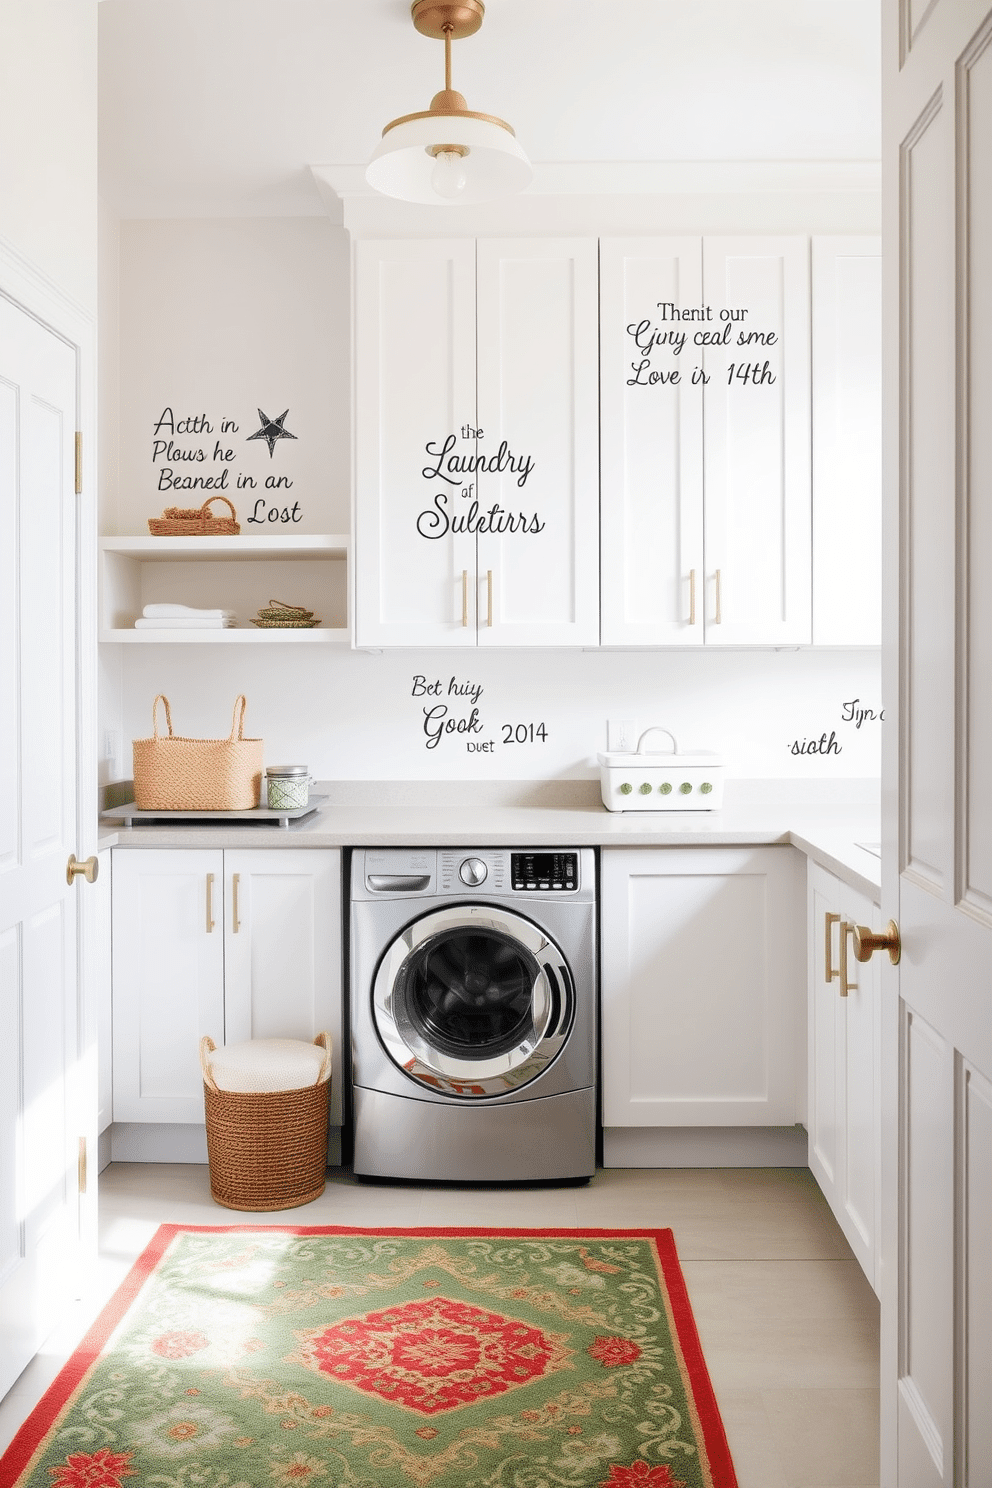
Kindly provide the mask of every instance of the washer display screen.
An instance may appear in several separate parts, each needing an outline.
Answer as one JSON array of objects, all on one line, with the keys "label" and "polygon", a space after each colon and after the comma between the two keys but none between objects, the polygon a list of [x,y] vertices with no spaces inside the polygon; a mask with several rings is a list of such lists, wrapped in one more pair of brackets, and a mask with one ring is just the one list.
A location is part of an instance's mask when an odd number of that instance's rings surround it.
[{"label": "washer display screen", "polygon": [[578,886],[578,873],[577,854],[572,852],[511,853],[511,879],[513,889],[527,891],[554,890],[575,890]]}]

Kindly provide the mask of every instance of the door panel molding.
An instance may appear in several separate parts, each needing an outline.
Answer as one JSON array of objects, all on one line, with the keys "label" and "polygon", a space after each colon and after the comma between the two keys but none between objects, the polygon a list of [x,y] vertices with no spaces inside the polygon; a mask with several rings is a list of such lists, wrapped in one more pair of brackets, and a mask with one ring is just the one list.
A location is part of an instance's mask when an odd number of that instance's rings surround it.
[{"label": "door panel molding", "polygon": [[955,1482],[975,1481],[968,1469],[992,1462],[992,1424],[987,1407],[988,1381],[992,1376],[992,1275],[988,1263],[988,1236],[992,1229],[992,1083],[959,1055],[956,1072],[956,1150],[955,1237],[959,1275],[967,1279],[955,1298],[955,1374],[958,1381],[954,1410]]},{"label": "door panel molding", "polygon": [[[952,748],[953,675],[934,666],[933,652],[940,649],[940,631],[931,623],[916,623],[922,609],[940,593],[953,591],[953,544],[941,540],[939,501],[925,498],[939,487],[941,470],[953,432],[953,388],[941,372],[950,348],[943,344],[951,308],[938,303],[939,286],[950,279],[950,272],[941,273],[941,244],[935,247],[929,230],[935,204],[945,193],[949,123],[941,87],[933,92],[903,140],[900,151],[901,316],[904,337],[900,364],[901,606],[899,753],[906,786],[901,796],[901,866],[923,888],[943,899],[950,875],[937,825],[948,820],[954,806],[942,765],[947,749]],[[934,417],[934,392],[944,403]],[[925,368],[930,376],[911,375],[911,368]],[[938,677],[938,697],[933,696],[933,677]]]}]

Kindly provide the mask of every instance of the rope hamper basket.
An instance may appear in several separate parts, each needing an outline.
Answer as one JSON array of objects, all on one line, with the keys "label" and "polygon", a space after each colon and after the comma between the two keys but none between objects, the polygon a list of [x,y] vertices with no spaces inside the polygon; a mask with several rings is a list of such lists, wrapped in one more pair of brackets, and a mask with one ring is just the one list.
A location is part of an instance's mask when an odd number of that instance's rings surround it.
[{"label": "rope hamper basket", "polygon": [[[322,1031],[311,1044],[289,1039],[258,1040],[217,1050],[213,1040],[206,1036],[200,1042],[211,1194],[216,1203],[230,1209],[258,1212],[295,1208],[313,1201],[325,1190],[331,1055],[331,1035]],[[285,1080],[293,1080],[293,1088],[278,1088]]]}]

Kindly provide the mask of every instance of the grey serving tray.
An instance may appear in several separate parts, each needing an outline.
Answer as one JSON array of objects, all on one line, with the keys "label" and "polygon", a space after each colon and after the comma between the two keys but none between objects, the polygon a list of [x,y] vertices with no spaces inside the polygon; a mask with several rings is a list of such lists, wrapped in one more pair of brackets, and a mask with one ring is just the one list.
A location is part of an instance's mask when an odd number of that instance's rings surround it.
[{"label": "grey serving tray", "polygon": [[141,810],[132,802],[108,809],[101,814],[101,820],[118,823],[125,826],[156,825],[187,825],[238,824],[250,826],[269,825],[288,827],[290,822],[303,819],[315,812],[326,796],[310,794],[307,807],[288,810],[275,810],[263,807],[240,811],[152,810]]}]

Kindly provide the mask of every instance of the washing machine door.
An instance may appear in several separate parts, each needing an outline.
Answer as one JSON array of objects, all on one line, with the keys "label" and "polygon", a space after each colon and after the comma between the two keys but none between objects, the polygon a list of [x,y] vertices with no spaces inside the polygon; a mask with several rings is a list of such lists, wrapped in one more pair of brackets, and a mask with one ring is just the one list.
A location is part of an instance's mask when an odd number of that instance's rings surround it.
[{"label": "washing machine door", "polygon": [[537,925],[512,911],[488,905],[457,905],[431,912],[407,927],[388,948],[378,968],[372,991],[373,1016],[379,1036],[390,1057],[413,1081],[456,1099],[477,1099],[505,1094],[538,1078],[555,1059],[566,1042],[575,1012],[572,977],[561,951]]}]

